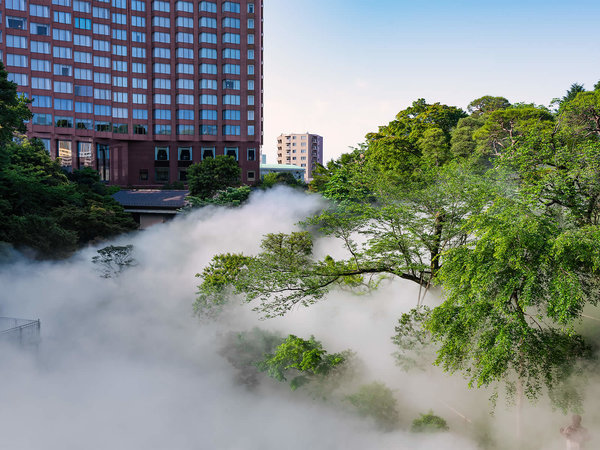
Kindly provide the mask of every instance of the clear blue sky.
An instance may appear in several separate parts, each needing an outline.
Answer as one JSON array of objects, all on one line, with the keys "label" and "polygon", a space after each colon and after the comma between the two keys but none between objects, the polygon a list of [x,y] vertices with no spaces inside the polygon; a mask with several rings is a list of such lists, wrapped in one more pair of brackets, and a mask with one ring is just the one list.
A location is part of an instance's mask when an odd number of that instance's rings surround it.
[{"label": "clear blue sky", "polygon": [[571,83],[578,82],[591,89],[600,78],[600,2],[588,0],[530,0],[494,2],[485,0],[430,0],[265,0],[264,14],[265,80],[265,141],[263,150],[272,164],[276,158],[276,137],[283,132],[312,132],[324,135],[326,160],[336,157],[363,140],[365,134],[392,120],[396,113],[420,98],[465,108],[471,100],[484,95],[501,95],[513,102],[531,102],[548,105],[552,98],[562,96]]}]

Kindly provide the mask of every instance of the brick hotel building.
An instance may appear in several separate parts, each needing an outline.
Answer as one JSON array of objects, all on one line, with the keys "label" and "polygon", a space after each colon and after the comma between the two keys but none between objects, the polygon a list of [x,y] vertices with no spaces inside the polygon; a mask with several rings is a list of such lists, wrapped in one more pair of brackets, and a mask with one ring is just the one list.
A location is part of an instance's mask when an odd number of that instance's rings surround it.
[{"label": "brick hotel building", "polygon": [[150,187],[185,180],[188,166],[210,156],[225,154],[234,156],[241,166],[243,183],[252,183],[259,178],[260,147],[262,143],[263,92],[262,81],[262,0],[221,1],[96,0],[3,0],[0,5],[0,57],[19,90],[32,100],[33,117],[28,126],[28,136],[40,138],[53,158],[58,157],[67,170],[89,166],[98,170],[103,181],[123,186]]}]

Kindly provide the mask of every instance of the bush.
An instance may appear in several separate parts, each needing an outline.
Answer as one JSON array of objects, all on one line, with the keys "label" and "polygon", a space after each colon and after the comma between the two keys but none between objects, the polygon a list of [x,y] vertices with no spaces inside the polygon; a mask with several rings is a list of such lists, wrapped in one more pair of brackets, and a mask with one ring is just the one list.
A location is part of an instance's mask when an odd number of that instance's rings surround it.
[{"label": "bush", "polygon": [[450,430],[447,423],[444,419],[438,416],[434,415],[432,411],[428,411],[430,412],[426,414],[421,414],[421,416],[413,421],[411,431],[416,432],[441,432]]},{"label": "bush", "polygon": [[370,384],[361,386],[356,394],[345,397],[357,410],[360,415],[364,417],[369,417],[373,419],[378,427],[385,431],[392,431],[398,427],[399,421],[399,413],[397,407],[397,402],[393,395],[393,392],[383,383],[374,382]]}]

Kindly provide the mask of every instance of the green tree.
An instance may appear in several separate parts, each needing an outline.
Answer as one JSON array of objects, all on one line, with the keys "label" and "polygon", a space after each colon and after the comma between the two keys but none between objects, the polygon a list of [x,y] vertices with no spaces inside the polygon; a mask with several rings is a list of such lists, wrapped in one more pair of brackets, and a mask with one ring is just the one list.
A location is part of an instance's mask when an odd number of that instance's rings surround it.
[{"label": "green tree", "polygon": [[398,428],[400,419],[397,402],[392,391],[383,383],[374,382],[370,384],[361,386],[357,392],[346,397],[346,400],[350,402],[356,409],[359,415],[372,418],[378,427],[384,431],[393,431]]},{"label": "green tree", "polygon": [[191,195],[199,197],[203,199],[211,198],[220,190],[226,189],[228,187],[236,187],[240,185],[241,179],[241,170],[235,158],[223,155],[219,155],[214,158],[206,158],[200,163],[195,164],[189,167],[188,174],[188,183]]},{"label": "green tree", "polygon": [[446,421],[442,418],[438,416],[433,414],[433,411],[430,411],[426,414],[421,414],[419,418],[415,419],[412,424],[411,429],[412,432],[423,433],[423,432],[428,433],[435,432],[448,431],[449,429]]}]

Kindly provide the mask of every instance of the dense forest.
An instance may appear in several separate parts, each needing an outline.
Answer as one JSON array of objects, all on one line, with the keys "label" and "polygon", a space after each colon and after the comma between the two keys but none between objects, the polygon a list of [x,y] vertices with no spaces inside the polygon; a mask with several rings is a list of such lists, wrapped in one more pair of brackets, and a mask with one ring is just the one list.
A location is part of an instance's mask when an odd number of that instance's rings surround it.
[{"label": "dense forest", "polygon": [[[243,298],[265,317],[282,316],[298,305],[309,305],[324,298],[333,288],[365,293],[391,277],[408,280],[421,286],[414,310],[400,318],[393,339],[405,360],[425,345],[432,345],[438,354],[435,363],[450,373],[463,373],[471,387],[495,387],[520,402],[528,398],[533,401],[546,394],[563,410],[577,410],[581,397],[568,381],[581,370],[581,363],[593,357],[594,347],[578,332],[585,306],[596,305],[600,284],[600,89],[587,91],[575,83],[563,98],[555,99],[551,107],[509,102],[506,98],[487,96],[472,101],[466,110],[418,99],[388,124],[367,135],[364,144],[319,169],[309,189],[329,199],[329,206],[314,217],[308,217],[294,233],[265,235],[259,255],[220,254],[198,275],[201,281],[195,307],[200,315],[214,315],[234,294]],[[315,240],[321,237],[335,238],[346,250],[347,259],[317,258],[313,253]],[[443,299],[433,307],[424,306],[424,297],[434,289]]]}]

